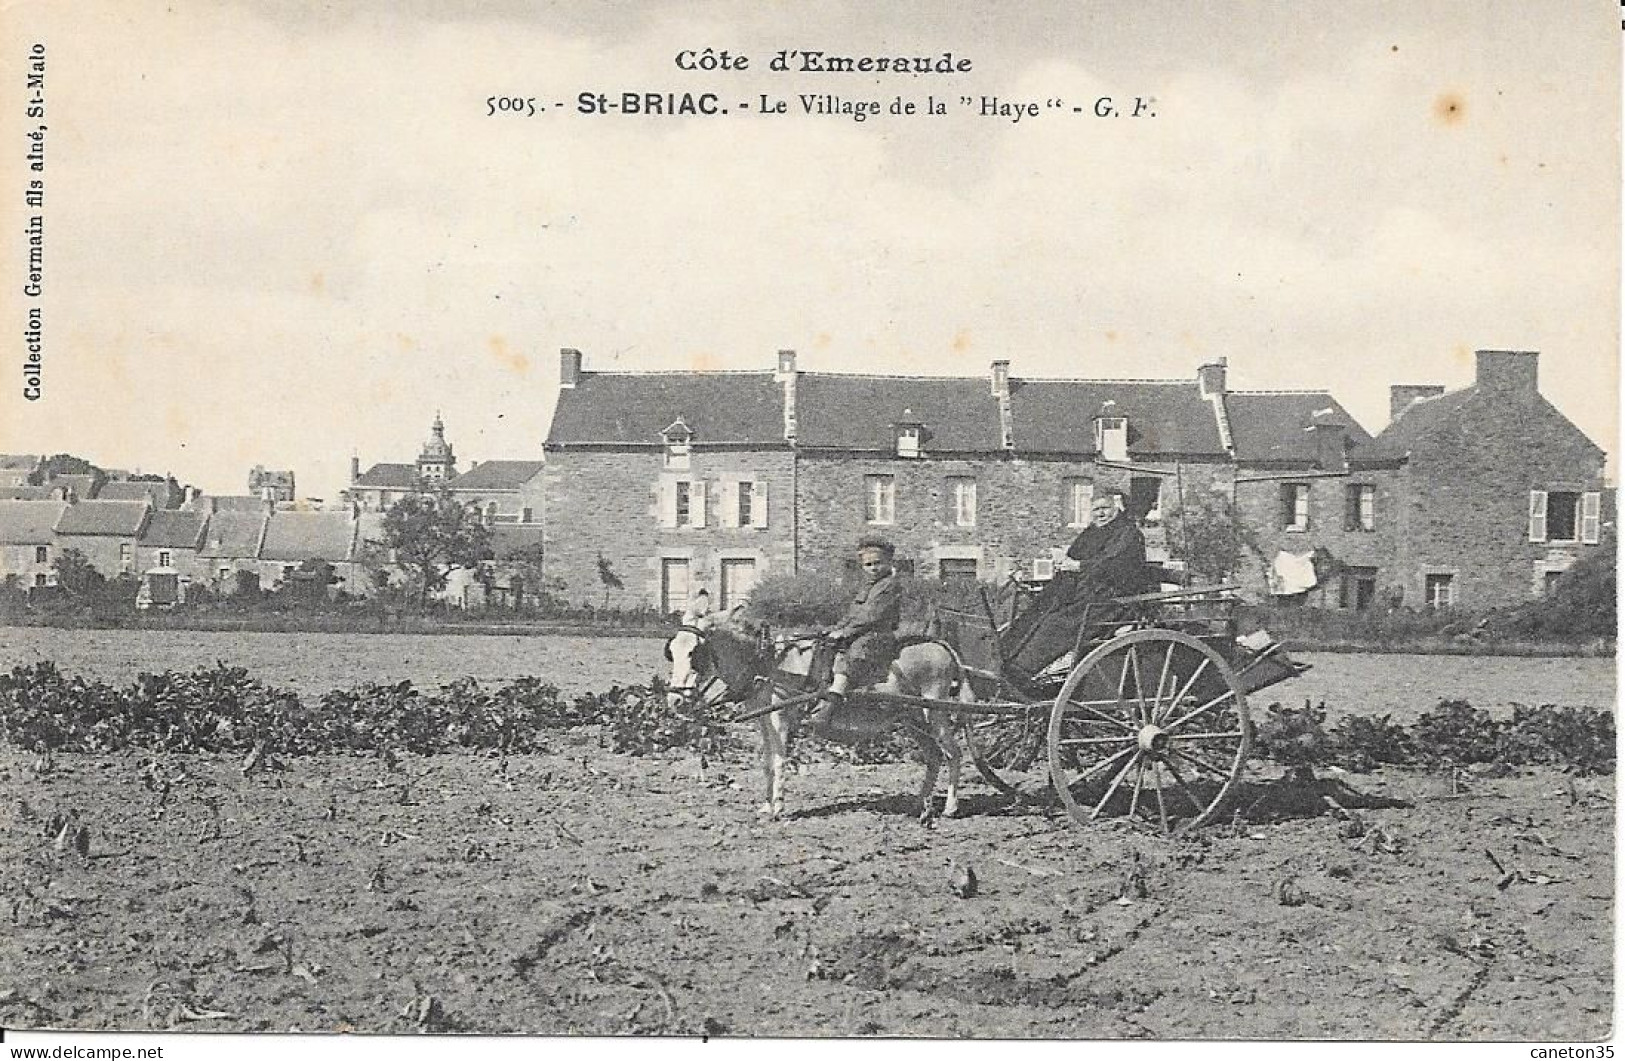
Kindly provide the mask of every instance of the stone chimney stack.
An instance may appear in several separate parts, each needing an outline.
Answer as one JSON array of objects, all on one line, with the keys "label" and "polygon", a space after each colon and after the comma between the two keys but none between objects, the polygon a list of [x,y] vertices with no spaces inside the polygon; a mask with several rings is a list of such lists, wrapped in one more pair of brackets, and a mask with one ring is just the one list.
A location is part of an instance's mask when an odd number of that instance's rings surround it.
[{"label": "stone chimney stack", "polygon": [[1481,392],[1520,403],[1532,403],[1538,394],[1538,352],[1519,351],[1479,350],[1476,354],[1476,383]]},{"label": "stone chimney stack", "polygon": [[991,361],[990,372],[991,393],[996,398],[999,421],[1002,447],[1006,449],[1012,449],[1014,445],[1013,430],[1013,417],[1009,374],[1010,362],[1004,359]]},{"label": "stone chimney stack", "polygon": [[350,479],[351,483],[356,482],[360,476],[359,456],[352,455],[350,462]]},{"label": "stone chimney stack", "polygon": [[560,355],[560,389],[573,389],[578,385],[582,370],[582,355],[580,351],[572,348],[561,348]]},{"label": "stone chimney stack", "polygon": [[1445,388],[1440,385],[1413,385],[1398,384],[1390,386],[1390,422],[1397,419],[1411,404],[1420,399],[1436,397],[1445,393]]},{"label": "stone chimney stack", "polygon": [[782,386],[783,430],[785,440],[793,444],[796,440],[798,432],[797,384],[798,376],[796,351],[789,349],[780,349],[778,353],[777,367],[774,376],[775,381]]},{"label": "stone chimney stack", "polygon": [[1198,369],[1198,377],[1199,391],[1202,398],[1222,397],[1226,391],[1227,361],[1224,357],[1214,362],[1202,365]]}]

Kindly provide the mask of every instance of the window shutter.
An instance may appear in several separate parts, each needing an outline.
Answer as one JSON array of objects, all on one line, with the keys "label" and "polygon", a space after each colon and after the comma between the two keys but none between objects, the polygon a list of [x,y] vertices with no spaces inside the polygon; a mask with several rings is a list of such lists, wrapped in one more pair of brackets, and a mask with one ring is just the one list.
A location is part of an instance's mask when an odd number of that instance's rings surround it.
[{"label": "window shutter", "polygon": [[726,528],[738,527],[738,501],[739,485],[737,481],[731,480],[724,480],[721,484],[722,491],[721,508],[719,515],[719,526]]},{"label": "window shutter", "polygon": [[1600,506],[1601,496],[1600,492],[1585,492],[1581,498],[1580,537],[1583,544],[1598,544],[1600,540]]},{"label": "window shutter", "polygon": [[1528,539],[1533,543],[1543,543],[1547,541],[1547,492],[1543,490],[1530,490]]},{"label": "window shutter", "polygon": [[752,527],[763,528],[768,527],[768,483],[758,480],[753,483],[750,518]]},{"label": "window shutter", "polygon": [[696,480],[692,482],[691,492],[690,507],[692,526],[702,528],[706,526],[707,481],[703,480]]},{"label": "window shutter", "polygon": [[659,525],[666,528],[674,528],[676,524],[677,504],[675,479],[661,479],[659,485]]}]

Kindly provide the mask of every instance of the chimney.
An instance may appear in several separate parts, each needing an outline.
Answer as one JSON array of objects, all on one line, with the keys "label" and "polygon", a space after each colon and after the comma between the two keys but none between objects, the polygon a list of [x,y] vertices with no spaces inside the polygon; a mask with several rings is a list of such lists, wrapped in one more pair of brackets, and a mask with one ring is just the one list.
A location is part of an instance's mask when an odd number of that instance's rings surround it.
[{"label": "chimney", "polygon": [[560,355],[560,389],[573,389],[578,385],[582,370],[582,355],[580,351],[572,348],[561,348]]},{"label": "chimney", "polygon": [[1001,443],[1003,448],[1010,449],[1014,447],[1013,430],[1013,416],[1011,402],[1009,370],[1010,361],[1002,359],[991,362],[990,373],[991,393],[996,398],[1000,429]]},{"label": "chimney", "polygon": [[1221,397],[1225,394],[1226,388],[1227,360],[1221,357],[1217,361],[1199,366],[1198,375],[1199,393],[1202,398]]},{"label": "chimney", "polygon": [[359,457],[353,455],[350,460],[350,480],[352,484],[360,478],[360,472]]},{"label": "chimney", "polygon": [[1538,393],[1538,352],[1519,351],[1478,350],[1476,354],[1477,362],[1476,384],[1482,392],[1507,400],[1523,403],[1532,402]]},{"label": "chimney", "polygon": [[795,350],[781,349],[778,353],[778,360],[774,378],[782,387],[783,421],[783,430],[785,441],[793,444],[796,440],[798,432],[798,414],[797,389],[798,371],[796,365],[796,354]]},{"label": "chimney", "polygon": [[1346,433],[1346,425],[1335,422],[1320,421],[1313,424],[1312,428],[1317,467],[1322,471],[1341,472],[1347,470]]},{"label": "chimney", "polygon": [[1404,411],[1418,399],[1437,397],[1446,391],[1442,385],[1391,385],[1390,390],[1390,422],[1397,420]]}]

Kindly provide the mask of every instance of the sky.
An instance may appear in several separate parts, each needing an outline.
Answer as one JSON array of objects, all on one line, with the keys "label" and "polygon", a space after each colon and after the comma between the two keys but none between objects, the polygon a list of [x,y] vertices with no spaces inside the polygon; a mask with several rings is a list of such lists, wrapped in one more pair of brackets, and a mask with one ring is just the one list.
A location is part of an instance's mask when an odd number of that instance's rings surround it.
[{"label": "sky", "polygon": [[[974,375],[1007,358],[1016,377],[1192,378],[1199,363],[1226,357],[1234,389],[1329,389],[1369,431],[1386,424],[1390,383],[1470,384],[1475,348],[1539,349],[1542,391],[1611,455],[1618,449],[1620,25],[1612,3],[756,3],[11,3],[0,23],[0,78],[19,84],[30,45],[46,47],[45,119],[30,119],[12,95],[4,102],[5,330],[14,351],[0,395],[0,452],[81,454],[104,466],[170,473],[214,493],[242,493],[252,465],[294,469],[303,495],[336,498],[351,461],[412,461],[438,410],[461,460],[539,459],[557,387],[559,348],[580,348],[589,370],[772,369],[778,349],[795,349],[804,370]],[[920,76],[772,72],[778,49],[969,58],[970,73]],[[577,113],[579,94],[717,91],[728,116],[656,117]],[[852,118],[801,114],[800,92],[874,101],[944,99],[948,114]],[[43,320],[43,398],[24,401],[18,372],[28,309]],[[19,299],[29,214],[44,215],[43,294]],[[750,57],[748,70],[681,71],[677,54],[708,47]],[[1155,117],[1093,117],[1102,97],[1154,99]],[[28,174],[18,144],[45,124],[45,172]],[[541,114],[488,114],[491,96],[536,98]],[[1017,122],[958,102],[1041,103]],[[20,190],[30,175],[46,182],[44,210],[25,208]],[[738,110],[764,93],[790,103],[783,116]]]}]

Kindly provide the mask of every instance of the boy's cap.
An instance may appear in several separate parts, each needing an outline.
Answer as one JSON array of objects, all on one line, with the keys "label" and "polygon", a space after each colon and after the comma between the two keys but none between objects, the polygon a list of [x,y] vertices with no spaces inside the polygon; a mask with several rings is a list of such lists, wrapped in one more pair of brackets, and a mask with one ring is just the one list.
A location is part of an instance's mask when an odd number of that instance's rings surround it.
[{"label": "boy's cap", "polygon": [[892,543],[882,538],[874,537],[864,537],[858,542],[857,552],[861,553],[875,550],[888,559],[894,558],[895,548]]}]

